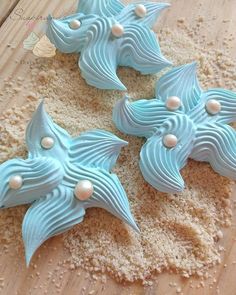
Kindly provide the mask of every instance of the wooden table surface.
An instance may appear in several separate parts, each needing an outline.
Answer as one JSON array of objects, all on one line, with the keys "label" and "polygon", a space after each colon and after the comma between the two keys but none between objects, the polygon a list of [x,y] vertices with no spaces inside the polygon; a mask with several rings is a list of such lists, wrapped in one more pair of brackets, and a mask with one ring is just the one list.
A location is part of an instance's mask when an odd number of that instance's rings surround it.
[{"label": "wooden table surface", "polygon": [[[211,289],[208,284],[203,288],[191,287],[199,284],[199,279],[195,278],[185,280],[176,275],[166,273],[159,275],[151,288],[145,288],[138,284],[122,286],[110,279],[109,278],[105,286],[99,282],[95,283],[90,281],[84,271],[81,271],[81,275],[78,277],[77,271],[66,271],[61,279],[61,289],[57,289],[53,281],[53,277],[47,278],[48,271],[53,271],[57,266],[63,254],[62,246],[56,238],[51,239],[46,248],[42,246],[39,252],[44,259],[35,258],[32,263],[37,265],[37,269],[32,266],[27,269],[23,263],[22,252],[18,255],[11,255],[11,251],[1,256],[0,261],[0,277],[4,277],[4,286],[0,290],[0,294],[5,294],[9,295],[18,294],[22,295],[31,294],[43,294],[46,289],[48,294],[64,294],[69,295],[74,294],[83,295],[89,294],[124,295],[155,294],[166,295],[177,294],[177,289],[169,287],[169,282],[176,282],[181,288],[182,294],[191,295],[214,295],[218,294],[227,295],[236,295],[235,265],[236,257],[236,244],[235,240],[236,229],[233,225],[232,227],[225,231],[222,243],[226,250],[222,257],[222,263],[211,271],[216,281]],[[20,15],[26,18],[32,16],[46,16],[52,12],[54,16],[60,16],[66,11],[74,11],[76,0],[45,0],[41,1],[35,0],[0,0],[0,87],[2,87],[3,79],[10,76],[15,77],[29,75],[27,65],[14,62],[15,60],[28,59],[30,53],[22,49],[22,42],[27,37],[28,31],[26,24],[29,20],[21,18]],[[165,12],[160,22],[160,26],[168,24],[170,28],[176,26],[176,19],[183,17],[190,22],[196,15],[196,10],[192,9],[198,4],[203,3],[199,8],[198,14],[202,16],[206,19],[210,16],[216,16],[214,28],[210,32],[209,39],[216,40],[215,46],[220,48],[222,46],[224,37],[226,30],[234,35],[234,42],[232,50],[232,56],[236,57],[236,20],[235,16],[236,4],[236,0],[171,0],[172,7],[169,11]],[[0,101],[0,113],[10,106],[16,103],[20,105],[25,102],[19,97],[14,96],[10,101],[6,100]],[[36,25],[35,31],[40,32],[42,26]],[[52,258],[53,263],[49,264],[44,262]],[[233,20],[231,21],[222,23],[225,18]],[[236,199],[236,194],[233,194],[232,198]],[[57,246],[57,251],[51,250]],[[14,45],[10,49],[9,44]],[[236,221],[234,217],[233,224],[234,225]]]}]

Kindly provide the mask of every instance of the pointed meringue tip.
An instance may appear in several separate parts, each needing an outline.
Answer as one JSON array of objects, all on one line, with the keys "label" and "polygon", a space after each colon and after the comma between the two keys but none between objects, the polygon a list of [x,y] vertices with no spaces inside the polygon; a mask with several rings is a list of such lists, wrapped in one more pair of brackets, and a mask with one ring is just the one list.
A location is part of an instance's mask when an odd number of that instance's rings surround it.
[{"label": "pointed meringue tip", "polygon": [[124,95],[122,100],[126,101],[130,101],[129,100],[131,97],[127,94],[129,93],[125,93],[125,95]]},{"label": "pointed meringue tip", "polygon": [[167,67],[173,66],[173,62],[169,61],[169,60],[165,58],[163,59]]},{"label": "pointed meringue tip", "polygon": [[167,186],[167,185],[163,187],[160,187],[160,183],[150,183],[145,177],[145,180],[151,184],[155,189],[161,192],[168,194],[177,194],[183,192],[183,191],[185,188],[185,184],[181,176],[171,182],[171,184]]},{"label": "pointed meringue tip", "polygon": [[113,82],[112,80],[113,88],[114,90],[127,91],[127,88],[125,86],[119,79],[116,75],[116,71],[114,74],[113,72]]},{"label": "pointed meringue tip", "polygon": [[30,267],[30,259],[28,260],[27,258],[26,261],[26,267],[29,268]]},{"label": "pointed meringue tip", "polygon": [[121,148],[128,145],[128,142],[118,137],[117,138],[117,139],[115,143],[113,144],[118,147],[119,147],[120,150]]},{"label": "pointed meringue tip", "polygon": [[[42,99],[35,111],[32,117],[30,122],[34,122],[36,118],[40,121],[38,122],[43,122],[45,119],[49,117],[45,109],[44,100],[45,99]],[[29,128],[30,124],[27,126],[27,130]],[[26,132],[27,134],[27,131]]]},{"label": "pointed meringue tip", "polygon": [[141,232],[139,228],[133,219],[132,223],[129,224],[136,233],[141,234]]},{"label": "pointed meringue tip", "polygon": [[141,231],[137,225],[136,226],[134,229],[136,233],[141,234]]},{"label": "pointed meringue tip", "polygon": [[40,104],[44,104],[45,98],[43,97],[41,97],[40,102]]},{"label": "pointed meringue tip", "polygon": [[26,263],[26,267],[29,268],[32,257],[34,253],[35,252],[31,250],[30,252],[26,250],[25,259]]},{"label": "pointed meringue tip", "polygon": [[162,3],[162,7],[164,7],[161,9],[165,9],[171,6],[171,4],[169,3]]},{"label": "pointed meringue tip", "polygon": [[197,68],[197,62],[196,61],[186,64],[186,68],[187,67],[192,70],[196,70]]},{"label": "pointed meringue tip", "polygon": [[112,112],[113,114],[113,118],[117,116],[119,111],[125,108],[127,108],[130,103],[130,97],[126,95],[124,97],[120,99],[116,102]]},{"label": "pointed meringue tip", "polygon": [[162,65],[161,70],[166,69],[164,68],[169,67],[173,66],[173,63],[167,59],[166,60],[165,56],[161,55],[161,61]]},{"label": "pointed meringue tip", "polygon": [[117,87],[117,90],[123,91],[127,91],[127,88],[123,85],[125,84],[120,83]]},{"label": "pointed meringue tip", "polygon": [[[84,77],[88,84],[92,86],[103,90],[103,89],[116,90],[123,91],[127,91],[127,89],[123,83],[116,77],[116,81],[112,81],[110,85],[108,86],[107,84],[104,88],[104,86],[100,86],[99,84],[95,84],[91,83],[90,82],[86,77]],[[82,75],[83,77],[83,72]]]},{"label": "pointed meringue tip", "polygon": [[189,63],[190,66],[197,67],[197,61],[192,61],[194,62]]},{"label": "pointed meringue tip", "polygon": [[123,147],[128,145],[129,143],[127,141],[120,139],[120,143],[122,147],[123,145]]},{"label": "pointed meringue tip", "polygon": [[37,108],[36,112],[43,112],[44,110],[44,98],[42,98]]},{"label": "pointed meringue tip", "polygon": [[54,19],[53,18],[51,14],[49,14],[47,18],[47,21],[50,22]]},{"label": "pointed meringue tip", "polygon": [[185,184],[183,180],[184,179],[181,179],[178,184],[176,184],[171,193],[181,193],[185,188]]}]

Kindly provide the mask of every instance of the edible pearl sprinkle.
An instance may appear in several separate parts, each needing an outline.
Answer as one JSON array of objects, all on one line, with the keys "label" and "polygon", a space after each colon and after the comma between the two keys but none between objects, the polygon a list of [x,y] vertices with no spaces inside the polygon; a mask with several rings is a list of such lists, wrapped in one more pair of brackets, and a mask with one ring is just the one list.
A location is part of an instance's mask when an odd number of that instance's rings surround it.
[{"label": "edible pearl sprinkle", "polygon": [[14,175],[16,176],[12,176],[9,180],[9,187],[12,189],[16,190],[21,188],[23,184],[23,180],[21,176],[19,175]]},{"label": "edible pearl sprinkle", "polygon": [[42,138],[41,142],[41,146],[45,149],[51,149],[53,147],[54,143],[54,139],[50,137],[46,137]]},{"label": "edible pearl sprinkle", "polygon": [[164,145],[168,148],[171,148],[176,146],[178,141],[177,137],[175,135],[171,134],[168,134],[164,136],[163,141]]},{"label": "edible pearl sprinkle", "polygon": [[175,96],[173,96],[169,97],[166,101],[166,105],[167,109],[171,110],[173,111],[178,109],[181,105],[181,101],[179,97]]},{"label": "edible pearl sprinkle", "polygon": [[74,193],[77,199],[81,200],[82,201],[86,200],[91,197],[94,191],[93,185],[91,181],[87,180],[82,180],[78,182],[75,188]]},{"label": "edible pearl sprinkle", "polygon": [[69,27],[74,30],[78,29],[79,27],[80,29],[81,23],[79,20],[73,20],[69,23]]},{"label": "edible pearl sprinkle", "polygon": [[114,24],[112,27],[112,34],[116,37],[121,37],[124,33],[124,27],[120,24],[116,23],[118,24]]},{"label": "edible pearl sprinkle", "polygon": [[135,12],[138,17],[142,18],[146,16],[147,12],[147,11],[146,7],[142,4],[138,4],[135,9]]},{"label": "edible pearl sprinkle", "polygon": [[208,100],[206,104],[206,109],[208,113],[214,115],[220,112],[221,110],[221,106],[220,102],[216,101],[218,100],[210,99],[212,100]]}]

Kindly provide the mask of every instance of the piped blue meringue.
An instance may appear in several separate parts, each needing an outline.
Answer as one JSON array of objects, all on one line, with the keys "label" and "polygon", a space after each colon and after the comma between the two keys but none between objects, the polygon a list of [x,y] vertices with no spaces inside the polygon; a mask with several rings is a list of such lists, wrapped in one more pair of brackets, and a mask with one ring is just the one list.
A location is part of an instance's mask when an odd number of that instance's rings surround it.
[{"label": "piped blue meringue", "polygon": [[[0,208],[12,207],[24,204],[32,204],[24,218],[22,232],[26,254],[26,262],[28,266],[32,256],[39,246],[50,237],[61,233],[82,222],[87,208],[96,207],[105,209],[131,226],[135,231],[140,232],[131,213],[127,196],[117,176],[109,172],[115,164],[121,149],[127,143],[109,132],[101,130],[94,130],[82,133],[79,137],[73,138],[62,128],[53,122],[45,110],[42,101],[28,125],[26,133],[26,140],[28,151],[28,159],[12,159],[0,165]],[[81,200],[76,194],[76,185],[83,180],[89,181],[94,188],[89,198]],[[10,186],[11,178],[16,176],[22,178],[22,184],[18,187]]]},{"label": "piped blue meringue", "polygon": [[[163,9],[167,8],[170,4],[162,3],[143,2],[148,13],[143,17],[138,17],[135,12],[136,3],[125,6],[117,0],[100,0],[96,1],[80,0],[77,13],[61,19],[54,19],[50,16],[48,19],[47,36],[50,40],[61,52],[70,53],[74,52],[81,53],[79,61],[79,65],[83,77],[89,85],[102,89],[111,89],[126,90],[125,86],[117,76],[116,71],[118,66],[127,66],[135,69],[143,74],[152,74],[160,71],[171,64],[162,54],[156,37],[151,28]],[[112,29],[115,24],[121,25],[123,31],[118,37],[113,34]],[[79,21],[80,25],[77,29],[71,28],[70,24],[73,20]]]},{"label": "piped blue meringue", "polygon": [[[142,148],[140,155],[140,168],[145,180],[158,190],[167,193],[178,193],[184,189],[184,182],[179,171],[186,165],[188,157],[195,160],[209,162],[214,170],[218,173],[234,180],[236,179],[236,139],[235,130],[230,126],[226,124],[236,121],[236,93],[228,90],[220,89],[210,89],[207,91],[203,91],[199,84],[196,73],[196,63],[192,63],[174,68],[162,76],[156,84],[156,98],[147,100],[142,99],[131,103],[127,97],[117,102],[113,111],[113,120],[118,129],[123,132],[129,134],[147,138],[147,141]],[[180,99],[180,105],[176,108],[171,108],[168,101],[174,97]],[[170,138],[168,144],[165,144],[165,137],[168,134]]]},{"label": "piped blue meringue", "polygon": [[80,0],[78,5],[77,12],[81,12],[81,11],[86,14],[94,14],[98,15],[102,17],[108,17],[116,15],[120,13],[124,7],[124,5],[118,0],[95,0],[97,1],[91,0]]}]

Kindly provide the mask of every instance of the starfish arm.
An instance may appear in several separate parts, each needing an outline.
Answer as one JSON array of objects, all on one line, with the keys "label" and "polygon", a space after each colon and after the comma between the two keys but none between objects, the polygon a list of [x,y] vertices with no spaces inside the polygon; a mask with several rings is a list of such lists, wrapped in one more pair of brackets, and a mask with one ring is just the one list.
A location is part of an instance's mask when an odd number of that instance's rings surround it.
[{"label": "starfish arm", "polygon": [[[41,196],[46,194],[56,187],[62,180],[63,176],[63,172],[59,162],[50,158],[39,157],[39,158],[30,159],[24,160],[20,159],[16,159],[10,160],[0,165],[0,207],[4,208],[7,207],[12,207],[24,204],[32,203],[34,201],[40,198]],[[17,189],[11,189],[9,185],[9,181],[11,177],[16,175],[22,177],[23,183],[21,188]]]},{"label": "starfish arm", "polygon": [[[34,114],[32,119],[27,127],[26,134],[26,142],[29,153],[29,158],[33,158],[41,156],[46,157],[52,157],[59,160],[65,159],[68,150],[70,139],[70,135],[63,129],[52,121],[50,117],[46,112],[44,108],[43,102],[42,101]],[[44,137],[50,137],[54,142],[53,147],[49,149],[43,148],[41,142]]]},{"label": "starfish arm", "polygon": [[91,131],[82,133],[79,137],[72,140],[69,152],[69,158],[71,163],[75,164],[84,165],[88,167],[94,167],[104,169],[108,171],[112,169],[116,162],[122,147],[128,144],[127,142],[122,140],[116,136],[109,132],[101,130],[95,130]]},{"label": "starfish arm", "polygon": [[144,100],[144,99],[132,102],[129,102],[129,97],[127,96],[121,100],[117,102],[113,110],[113,121],[118,129],[122,132],[129,134],[148,138],[153,135],[162,124],[167,119],[181,112],[177,110],[176,112],[170,111],[166,108],[165,103],[157,99]]},{"label": "starfish arm", "polygon": [[188,112],[197,105],[200,99],[201,95],[201,90],[196,74],[196,63],[192,63],[190,64],[184,65],[174,68],[162,76],[159,80],[156,85],[156,97],[162,100],[162,101],[166,101],[168,97],[172,96],[176,96],[180,98],[182,103],[182,106],[186,113]]},{"label": "starfish arm", "polygon": [[[85,44],[87,39],[86,35],[89,28],[98,17],[99,16],[93,15],[85,15],[81,13],[77,13],[64,18],[58,19],[54,19],[50,16],[48,17],[47,24],[46,34],[51,43],[53,43],[58,50],[65,53],[80,53]],[[73,20],[78,20],[82,25],[76,30],[71,28],[70,25],[71,21],[75,21]]]},{"label": "starfish arm", "polygon": [[131,67],[139,71],[143,74],[150,74],[159,72],[162,69],[171,64],[162,56],[159,45],[156,39],[155,34],[146,27],[139,25],[129,25],[124,27],[124,33],[122,37],[116,38],[112,36],[111,30],[114,20],[106,18],[108,19],[98,19],[90,28],[87,35],[88,41],[81,54],[79,63],[84,79],[91,85],[101,89],[111,89],[126,90],[126,87],[122,83],[117,76],[116,71],[118,65]]},{"label": "starfish arm", "polygon": [[96,14],[103,17],[109,17],[114,16],[120,13],[124,7],[124,5],[118,0],[95,0],[97,1],[91,0],[80,0],[78,5],[77,12],[81,12],[85,14]]},{"label": "starfish arm", "polygon": [[[143,147],[140,154],[141,159],[140,162],[140,168],[145,180],[158,190],[167,193],[176,193],[182,191],[184,188],[184,183],[179,170],[184,167],[191,152],[193,141],[195,134],[195,128],[192,121],[187,118],[189,117],[182,115],[179,116],[173,117],[163,123],[163,124],[156,134],[149,138]],[[163,142],[164,136],[168,134],[172,134],[176,136],[178,141],[176,146],[172,148],[167,148]]]},{"label": "starfish arm", "polygon": [[166,67],[172,64],[163,56],[161,52],[160,47],[155,34],[148,27],[137,24],[131,24],[124,27],[125,31],[119,47],[118,54],[118,64],[122,66],[126,66],[131,67],[143,74],[152,74],[156,73],[160,71]]},{"label": "starfish arm", "polygon": [[117,66],[117,43],[115,39],[111,36],[111,32],[112,20],[107,18],[103,18],[96,21],[90,28],[87,34],[88,40],[84,49],[81,54],[79,62],[80,69],[81,69],[83,78],[87,81],[88,84],[96,87],[102,89],[111,89],[126,90],[126,87],[122,83],[117,76],[116,72]]},{"label": "starfish arm", "polygon": [[93,196],[84,202],[83,200],[84,208],[95,207],[103,208],[118,218],[122,220],[132,227],[135,231],[140,232],[131,213],[127,196],[119,180],[116,175],[108,173],[106,170],[86,167],[84,166],[74,165],[70,164],[66,170],[66,175],[64,181],[65,185],[72,188],[81,180],[88,180],[92,182],[94,190]]},{"label": "starfish arm", "polygon": [[[197,106],[189,113],[189,115],[194,122],[198,124],[202,124],[204,122],[217,122],[226,124],[229,123],[236,121],[236,93],[232,91],[223,89],[208,89],[210,90],[206,91],[202,94],[201,100]],[[207,112],[206,107],[206,102],[210,100],[215,100],[219,102],[221,106],[221,110],[216,115],[212,115]]]},{"label": "starfish arm", "polygon": [[[162,11],[170,6],[170,4],[166,3],[145,2],[141,2],[135,4],[135,3],[127,5],[115,18],[119,22],[123,25],[126,25],[131,23],[135,23],[145,25],[151,28],[154,25]],[[143,17],[138,17],[135,12],[135,7],[136,9],[137,4],[143,4],[147,10],[147,14]]]},{"label": "starfish arm", "polygon": [[69,189],[64,186],[60,186],[52,191],[53,192],[40,199],[33,204],[28,210],[24,218],[22,228],[22,232],[26,255],[26,262],[28,266],[31,259],[36,250],[49,238],[62,233],[68,230],[75,225],[82,222],[85,212],[82,203],[76,199],[73,194],[73,190]]},{"label": "starfish arm", "polygon": [[196,133],[196,137],[193,149],[191,153],[190,157],[198,161],[204,161],[209,162],[213,169],[218,173],[222,175],[235,180],[236,178],[236,148],[235,144],[236,140],[236,134],[234,129],[228,125],[224,125],[220,123],[209,123],[200,125],[199,126]]}]

